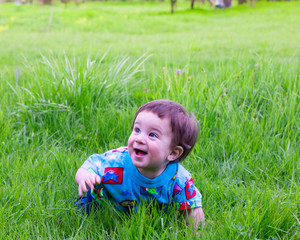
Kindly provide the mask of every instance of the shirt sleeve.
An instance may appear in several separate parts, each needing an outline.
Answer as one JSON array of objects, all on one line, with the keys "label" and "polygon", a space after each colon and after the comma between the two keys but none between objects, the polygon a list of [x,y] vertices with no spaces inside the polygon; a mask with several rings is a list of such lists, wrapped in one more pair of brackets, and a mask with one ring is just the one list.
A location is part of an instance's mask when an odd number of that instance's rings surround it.
[{"label": "shirt sleeve", "polygon": [[101,170],[103,167],[103,162],[104,160],[103,155],[95,154],[94,154],[88,158],[83,164],[81,167],[89,171],[90,172],[94,173],[102,177]]},{"label": "shirt sleeve", "polygon": [[120,147],[120,148],[108,151],[102,154],[94,154],[89,157],[83,164],[81,167],[89,171],[98,175],[102,178],[104,174],[105,168],[122,166],[123,164],[124,153],[127,151],[127,147]]},{"label": "shirt sleeve", "polygon": [[179,211],[190,209],[198,207],[202,207],[202,196],[197,188],[195,187],[193,179],[190,173],[182,167],[179,167],[179,169],[177,175],[175,179],[175,183],[173,189],[173,198],[176,204]]}]

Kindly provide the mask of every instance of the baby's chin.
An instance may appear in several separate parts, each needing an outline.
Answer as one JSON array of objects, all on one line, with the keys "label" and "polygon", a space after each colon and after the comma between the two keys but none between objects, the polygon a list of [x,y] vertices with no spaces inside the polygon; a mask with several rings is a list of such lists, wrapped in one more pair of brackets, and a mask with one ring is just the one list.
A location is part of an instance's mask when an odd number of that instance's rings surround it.
[{"label": "baby's chin", "polygon": [[139,160],[132,159],[132,162],[135,167],[140,171],[139,169],[143,169],[145,167],[142,161],[137,161]]}]

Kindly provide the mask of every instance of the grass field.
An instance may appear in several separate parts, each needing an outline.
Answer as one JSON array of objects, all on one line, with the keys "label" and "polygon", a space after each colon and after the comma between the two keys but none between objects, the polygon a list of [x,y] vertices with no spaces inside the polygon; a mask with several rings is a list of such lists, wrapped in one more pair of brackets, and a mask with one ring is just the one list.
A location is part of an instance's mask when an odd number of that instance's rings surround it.
[{"label": "grass field", "polygon": [[69,200],[77,196],[77,186],[73,178],[77,170],[89,155],[126,145],[135,111],[141,104],[154,99],[167,98],[179,102],[195,114],[201,124],[201,132],[195,148],[183,165],[192,173],[195,184],[203,195],[203,208],[206,215],[206,224],[200,234],[200,239],[300,239],[300,196],[299,111],[300,79],[299,42],[300,2],[260,2],[254,7],[246,5],[224,10],[210,9],[208,5],[196,4],[196,9],[190,11],[189,2],[179,1],[174,15],[170,15],[170,2],[91,2],[77,6],[70,4],[66,7],[58,3],[53,6],[1,4],[0,9],[0,224],[0,239],[196,239],[195,235],[173,208],[167,214],[156,210],[153,205],[140,207],[140,211],[129,216],[118,213],[108,204],[102,213],[86,217],[79,214]]}]

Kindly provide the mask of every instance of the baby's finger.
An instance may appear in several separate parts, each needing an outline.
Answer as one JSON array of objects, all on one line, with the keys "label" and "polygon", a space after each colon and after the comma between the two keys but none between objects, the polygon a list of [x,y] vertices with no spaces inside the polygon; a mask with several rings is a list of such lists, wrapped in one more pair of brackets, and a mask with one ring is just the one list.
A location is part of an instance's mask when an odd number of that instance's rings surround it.
[{"label": "baby's finger", "polygon": [[94,188],[94,184],[92,183],[90,179],[87,181],[87,184],[91,190],[92,189]]},{"label": "baby's finger", "polygon": [[87,192],[87,187],[85,182],[82,182],[84,183],[79,184],[81,188],[82,192]]},{"label": "baby's finger", "polygon": [[82,189],[80,184],[78,187],[78,190],[79,196],[82,196]]},{"label": "baby's finger", "polygon": [[97,174],[95,177],[95,182],[98,184],[102,183],[101,182],[101,180],[99,176]]},{"label": "baby's finger", "polygon": [[95,185],[95,180],[93,176],[92,176],[89,178],[90,184]]}]

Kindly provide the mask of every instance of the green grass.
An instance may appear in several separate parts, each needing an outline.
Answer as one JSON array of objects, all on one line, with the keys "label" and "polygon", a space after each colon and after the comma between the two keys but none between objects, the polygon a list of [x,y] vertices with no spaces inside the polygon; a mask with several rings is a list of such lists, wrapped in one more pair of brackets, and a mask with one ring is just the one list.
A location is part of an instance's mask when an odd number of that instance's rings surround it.
[{"label": "green grass", "polygon": [[[77,188],[74,178],[75,172],[89,155],[126,145],[135,111],[142,104],[152,99],[167,98],[179,102],[196,115],[201,125],[201,132],[194,150],[182,164],[193,174],[194,182],[203,195],[203,208],[206,215],[206,224],[200,235],[200,239],[300,239],[300,212],[299,97],[300,93],[299,42],[300,2],[259,2],[255,8],[246,5],[224,10],[210,9],[208,5],[196,4],[196,9],[190,11],[188,2],[179,2],[173,16],[169,14],[171,4],[154,2],[129,3],[113,2],[91,2],[77,7],[70,3],[66,8],[58,3],[52,6],[1,4],[0,9],[0,164],[0,239],[196,239],[194,233],[185,225],[182,217],[173,209],[166,213],[156,210],[154,205],[140,207],[140,211],[131,215],[124,215],[117,212],[108,204],[101,213],[84,216],[77,212],[70,200],[77,195]],[[176,69],[185,70],[181,75],[176,74]]]}]

